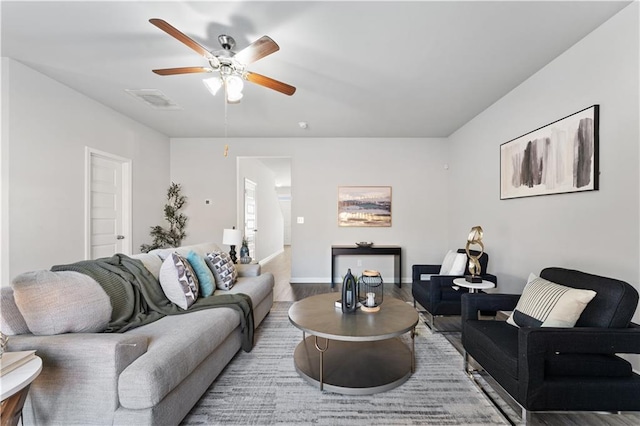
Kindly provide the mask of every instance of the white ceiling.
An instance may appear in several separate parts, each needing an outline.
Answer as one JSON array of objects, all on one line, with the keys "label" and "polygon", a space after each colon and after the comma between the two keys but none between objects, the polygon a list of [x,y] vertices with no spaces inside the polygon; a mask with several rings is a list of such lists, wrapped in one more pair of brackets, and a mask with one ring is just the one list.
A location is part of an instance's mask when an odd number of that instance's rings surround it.
[{"label": "white ceiling", "polygon": [[[492,1],[411,1],[359,1],[207,2],[197,1],[17,2],[1,1],[1,54],[19,61],[84,94],[170,137],[224,137],[224,104],[222,96],[212,97],[202,84],[203,74],[158,77],[150,69],[208,65],[203,58],[147,21],[151,18],[162,18],[212,51],[220,48],[216,37],[223,33],[235,37],[238,51],[266,33],[278,43],[281,50],[251,65],[248,69],[298,87],[292,98],[247,82],[242,103],[228,106],[228,137],[446,137],[630,3],[610,1]],[[184,109],[177,111],[156,111],[125,93],[124,89],[158,89]],[[300,129],[299,121],[308,121],[308,129]]]}]

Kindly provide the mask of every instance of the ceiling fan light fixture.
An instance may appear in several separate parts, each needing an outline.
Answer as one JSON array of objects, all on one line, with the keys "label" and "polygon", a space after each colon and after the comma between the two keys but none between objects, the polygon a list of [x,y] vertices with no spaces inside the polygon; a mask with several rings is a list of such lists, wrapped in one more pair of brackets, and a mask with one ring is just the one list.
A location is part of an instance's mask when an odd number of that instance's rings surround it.
[{"label": "ceiling fan light fixture", "polygon": [[235,94],[227,93],[227,102],[230,103],[239,103],[243,96],[243,95],[244,94],[240,93]]},{"label": "ceiling fan light fixture", "polygon": [[237,75],[233,74],[225,77],[225,79],[227,102],[232,103],[236,103],[241,100],[243,96],[242,92],[244,85],[242,78]]},{"label": "ceiling fan light fixture", "polygon": [[204,84],[212,95],[215,96],[220,88],[222,87],[223,83],[221,78],[219,77],[213,77],[211,78],[203,79]]}]

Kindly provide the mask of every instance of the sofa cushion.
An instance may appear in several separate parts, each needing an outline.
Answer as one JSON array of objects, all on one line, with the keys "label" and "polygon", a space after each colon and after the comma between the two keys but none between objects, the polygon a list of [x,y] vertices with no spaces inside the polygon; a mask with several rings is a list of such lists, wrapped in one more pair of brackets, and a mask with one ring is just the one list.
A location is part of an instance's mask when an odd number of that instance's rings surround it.
[{"label": "sofa cushion", "polygon": [[157,254],[147,253],[143,253],[139,254],[133,255],[130,257],[141,261],[146,268],[146,269],[150,271],[153,276],[157,279],[159,279],[160,268],[161,268],[163,261]]},{"label": "sofa cushion", "polygon": [[572,354],[554,354],[545,359],[545,376],[571,376],[594,377],[628,377],[632,375],[632,365],[627,361],[615,355],[605,354]]},{"label": "sofa cushion", "polygon": [[208,297],[212,295],[216,289],[215,280],[212,272],[201,255],[191,250],[187,255],[186,258],[197,276],[199,284],[199,295],[202,297]]},{"label": "sofa cushion", "polygon": [[[230,308],[217,308],[191,312],[183,315],[171,315],[149,324],[128,331],[127,334],[146,336],[148,340],[147,352],[132,363],[118,377],[118,392],[120,403],[123,407],[130,409],[143,409],[152,407],[164,398],[203,362],[217,347],[221,345],[240,324],[238,312]],[[240,339],[238,339],[238,349],[240,349]]]},{"label": "sofa cushion", "polygon": [[557,284],[531,274],[516,307],[506,322],[517,327],[573,327],[587,305],[596,295],[596,291],[576,289]]},{"label": "sofa cushion", "polygon": [[518,329],[510,326],[504,321],[494,321],[470,320],[465,322],[464,331],[464,346],[474,358],[478,359],[483,367],[493,375],[494,371],[501,370],[514,379],[518,380]]},{"label": "sofa cushion", "polygon": [[6,286],[1,288],[0,311],[0,330],[6,335],[16,335],[29,333],[28,327],[14,300],[14,293],[12,287]]},{"label": "sofa cushion", "polygon": [[37,335],[51,335],[72,332],[80,332],[93,333],[102,331],[106,329],[111,318],[112,309],[109,297],[102,288],[93,278],[81,273],[69,271],[54,272],[46,270],[39,270],[21,274],[14,279],[12,283],[16,305],[20,311],[31,333]]},{"label": "sofa cushion", "polygon": [[211,253],[207,253],[205,257],[205,261],[214,274],[217,288],[223,290],[230,290],[235,283],[238,275],[235,266],[230,257],[226,252],[216,251]]},{"label": "sofa cushion", "polygon": [[267,273],[256,277],[239,277],[235,285],[229,290],[216,290],[215,295],[220,294],[231,293],[236,294],[240,293],[248,295],[251,298],[254,309],[263,299],[265,299],[273,289],[273,279],[272,274]]},{"label": "sofa cushion", "polygon": [[183,309],[188,309],[196,300],[198,296],[198,283],[197,278],[188,261],[183,257],[176,253],[171,253],[164,261],[160,270],[160,284],[167,298],[173,303]]}]

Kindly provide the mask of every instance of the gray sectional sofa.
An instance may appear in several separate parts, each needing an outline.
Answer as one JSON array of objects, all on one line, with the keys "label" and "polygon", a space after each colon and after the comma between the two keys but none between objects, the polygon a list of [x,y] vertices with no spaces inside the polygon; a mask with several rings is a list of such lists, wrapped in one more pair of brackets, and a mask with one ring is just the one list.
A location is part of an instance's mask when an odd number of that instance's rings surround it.
[{"label": "gray sectional sofa", "polygon": [[[241,347],[240,314],[229,307],[195,311],[180,315],[169,315],[149,324],[121,333],[70,333],[51,335],[22,334],[10,336],[8,350],[13,351],[35,349],[43,361],[43,370],[31,386],[23,412],[24,424],[69,425],[117,424],[122,425],[175,425],[182,420]],[[255,328],[261,323],[272,307],[274,278],[270,273],[260,274],[260,265],[238,265],[239,278],[229,293],[242,293],[251,296]],[[134,256],[157,278],[162,264],[159,251]],[[2,287],[3,327],[16,318],[6,318],[15,308],[12,288]],[[219,249],[213,242],[174,249],[183,255],[192,250],[202,255]],[[225,292],[216,289],[216,294]]]}]

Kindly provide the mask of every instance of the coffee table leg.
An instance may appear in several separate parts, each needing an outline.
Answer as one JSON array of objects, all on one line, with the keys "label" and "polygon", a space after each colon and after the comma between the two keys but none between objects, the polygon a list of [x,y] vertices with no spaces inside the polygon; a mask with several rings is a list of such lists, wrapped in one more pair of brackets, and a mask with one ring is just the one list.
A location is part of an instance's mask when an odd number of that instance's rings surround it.
[{"label": "coffee table leg", "polygon": [[412,348],[411,351],[411,372],[414,373],[415,371],[415,326],[411,331]]},{"label": "coffee table leg", "polygon": [[320,353],[319,361],[320,359],[319,373],[320,389],[322,392],[323,388],[323,353],[328,349],[329,343],[329,339],[325,339],[326,343],[324,348],[320,348],[318,344],[318,337],[314,335],[315,341],[315,346],[316,348]]}]

